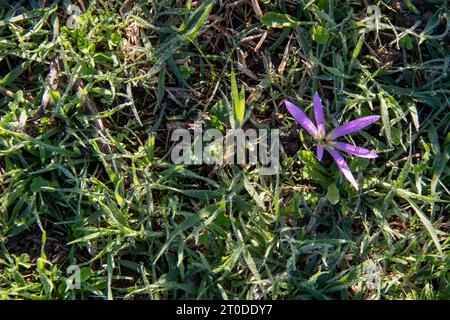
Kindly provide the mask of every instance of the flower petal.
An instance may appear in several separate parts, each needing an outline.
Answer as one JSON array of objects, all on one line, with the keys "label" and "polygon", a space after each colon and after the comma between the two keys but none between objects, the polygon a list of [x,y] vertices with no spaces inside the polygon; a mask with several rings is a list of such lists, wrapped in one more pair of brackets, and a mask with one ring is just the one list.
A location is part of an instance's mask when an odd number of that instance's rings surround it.
[{"label": "flower petal", "polygon": [[319,132],[323,132],[323,136],[326,133],[324,112],[323,111],[323,107],[320,96],[319,96],[318,92],[316,92],[313,99],[314,108],[314,112],[316,121],[317,129],[318,127]]},{"label": "flower petal", "polygon": [[380,116],[379,115],[375,115],[373,116],[368,116],[353,120],[333,130],[329,134],[332,140],[336,140],[335,139],[344,135],[352,133],[360,130],[378,120],[379,120]]},{"label": "flower petal", "polygon": [[367,149],[352,145],[353,144],[344,143],[340,142],[336,142],[334,146],[335,148],[345,152],[352,155],[359,157],[372,159],[373,158],[377,158],[378,156],[377,154]]},{"label": "flower petal", "polygon": [[317,157],[319,161],[321,161],[323,157],[324,148],[323,147],[321,143],[318,143],[317,146]]},{"label": "flower petal", "polygon": [[306,115],[303,111],[292,103],[286,100],[284,102],[287,109],[290,113],[295,119],[308,133],[314,137],[317,137],[318,133],[316,126],[313,123]]},{"label": "flower petal", "polygon": [[336,150],[330,148],[326,148],[326,149],[331,155],[334,159],[339,169],[356,190],[360,189],[359,188],[357,183],[352,174],[352,173],[345,160]]}]

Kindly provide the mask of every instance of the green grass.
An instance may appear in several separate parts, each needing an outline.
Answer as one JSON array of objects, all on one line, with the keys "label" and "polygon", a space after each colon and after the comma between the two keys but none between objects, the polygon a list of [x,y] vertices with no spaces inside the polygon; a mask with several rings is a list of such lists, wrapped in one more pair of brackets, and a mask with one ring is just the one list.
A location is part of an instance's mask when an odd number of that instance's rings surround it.
[{"label": "green grass", "polygon": [[[366,5],[379,5],[382,15],[377,24],[371,22],[361,1],[342,0],[298,1],[128,1],[122,6],[110,0],[72,1],[86,5],[77,29],[66,28],[68,14],[62,1],[0,0],[0,299],[390,299],[450,299],[449,213],[450,85],[449,10],[445,0],[411,1],[367,1]],[[254,166],[176,166],[169,161],[171,129],[201,119],[205,125],[223,130],[233,123],[224,110],[225,106],[235,106],[237,126],[281,129],[282,167],[278,175],[262,176]],[[303,132],[282,105],[283,98],[291,100],[312,115],[312,94],[320,92],[331,127],[365,115],[381,114],[382,120],[347,140],[377,151],[381,158],[374,160],[347,158],[362,191],[352,189],[328,156],[322,164],[316,160],[313,140]],[[74,264],[81,266],[81,289],[67,289],[68,267]],[[371,281],[375,272],[381,281]],[[242,99],[246,98],[244,118]],[[264,15],[261,19],[255,2]]]}]

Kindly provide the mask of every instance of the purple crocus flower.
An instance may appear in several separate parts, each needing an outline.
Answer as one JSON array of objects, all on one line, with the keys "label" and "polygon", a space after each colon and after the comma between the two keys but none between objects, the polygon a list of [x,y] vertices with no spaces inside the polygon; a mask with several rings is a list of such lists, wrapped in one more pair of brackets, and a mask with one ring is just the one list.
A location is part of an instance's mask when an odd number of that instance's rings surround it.
[{"label": "purple crocus flower", "polygon": [[358,131],[378,120],[381,116],[377,115],[363,117],[349,122],[337,128],[333,129],[330,133],[326,134],[325,119],[321,99],[318,93],[316,92],[313,100],[316,125],[309,119],[303,111],[292,103],[286,100],[284,102],[287,109],[299,124],[312,136],[317,140],[317,156],[320,162],[322,160],[324,149],[332,156],[339,169],[356,190],[360,189],[352,173],[345,160],[338,151],[339,150],[358,157],[367,158],[377,158],[378,155],[369,150],[346,143],[335,141],[339,137]]}]

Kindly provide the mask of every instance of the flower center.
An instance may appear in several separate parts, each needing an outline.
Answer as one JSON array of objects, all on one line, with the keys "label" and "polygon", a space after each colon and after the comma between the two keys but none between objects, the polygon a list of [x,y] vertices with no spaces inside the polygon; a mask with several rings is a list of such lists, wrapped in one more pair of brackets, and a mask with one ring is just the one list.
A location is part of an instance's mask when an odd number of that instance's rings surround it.
[{"label": "flower center", "polygon": [[325,147],[332,148],[334,148],[335,142],[328,133],[328,136],[325,131],[326,130],[320,130],[320,129],[318,130],[317,141],[320,143]]},{"label": "flower center", "polygon": [[330,138],[329,135],[325,135],[324,133],[320,132],[319,133],[317,139],[319,143],[321,143],[324,147],[333,148],[334,148],[335,142],[335,141]]},{"label": "flower center", "polygon": [[326,139],[326,134],[323,130],[319,130],[318,133],[318,134],[317,138],[319,142],[324,142]]}]

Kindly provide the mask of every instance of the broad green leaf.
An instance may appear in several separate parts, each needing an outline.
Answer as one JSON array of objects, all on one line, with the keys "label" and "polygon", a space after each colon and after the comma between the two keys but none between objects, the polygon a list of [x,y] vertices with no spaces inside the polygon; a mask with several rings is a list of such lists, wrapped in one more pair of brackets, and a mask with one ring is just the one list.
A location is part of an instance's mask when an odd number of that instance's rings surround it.
[{"label": "broad green leaf", "polygon": [[304,150],[300,150],[297,154],[302,161],[303,162],[308,166],[315,169],[324,174],[328,174],[328,170],[318,161],[316,157],[312,152]]},{"label": "broad green leaf", "polygon": [[91,278],[94,273],[91,269],[92,268],[86,267],[84,267],[80,269],[80,278],[81,282],[85,282],[86,281],[90,278]]},{"label": "broad green leaf", "polygon": [[299,202],[299,198],[298,193],[293,193],[293,195],[292,199],[288,205],[280,210],[280,214],[281,216],[285,216],[293,214],[295,214],[298,212]]},{"label": "broad green leaf", "polygon": [[299,24],[299,21],[297,20],[293,17],[287,14],[283,14],[274,12],[266,12],[261,18],[261,23],[265,26],[273,28],[288,28],[293,27]]},{"label": "broad green leaf", "polygon": [[407,34],[399,40],[399,43],[400,47],[406,48],[408,50],[412,50],[413,48],[413,43],[411,37]]},{"label": "broad green leaf", "polygon": [[331,204],[336,205],[339,201],[340,198],[339,191],[335,183],[331,183],[328,187],[327,193],[326,195]]},{"label": "broad green leaf", "polygon": [[211,127],[215,128],[221,131],[223,131],[226,127],[227,123],[229,123],[229,113],[224,100],[223,99],[214,104],[215,105],[211,108],[210,115],[211,121],[209,127],[207,122],[207,129]]},{"label": "broad green leaf", "polygon": [[330,37],[330,35],[328,31],[326,31],[324,27],[319,25],[320,26],[316,26],[311,29],[312,35],[312,39],[318,43],[321,44],[327,44],[328,41]]}]

